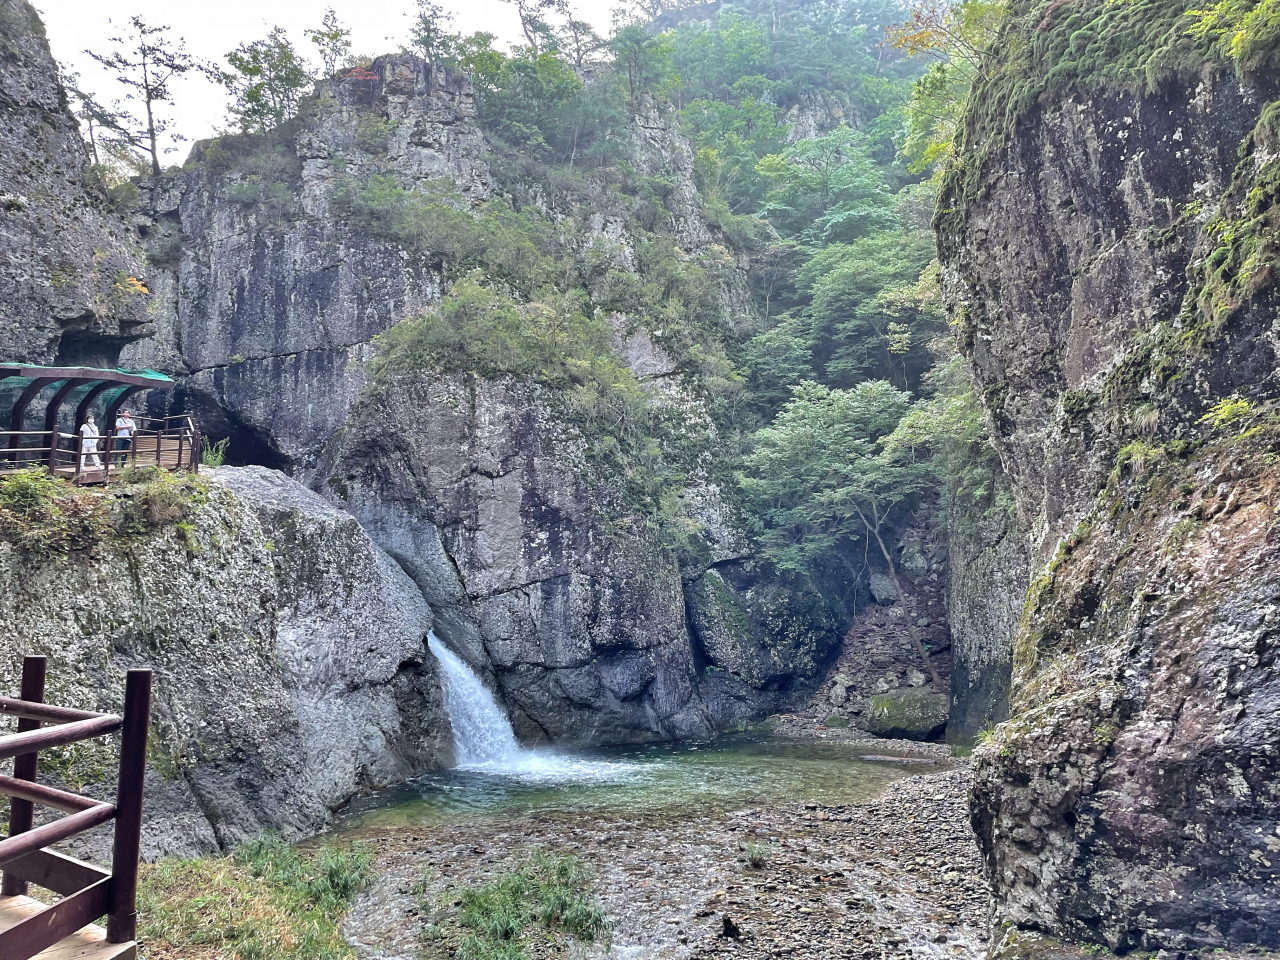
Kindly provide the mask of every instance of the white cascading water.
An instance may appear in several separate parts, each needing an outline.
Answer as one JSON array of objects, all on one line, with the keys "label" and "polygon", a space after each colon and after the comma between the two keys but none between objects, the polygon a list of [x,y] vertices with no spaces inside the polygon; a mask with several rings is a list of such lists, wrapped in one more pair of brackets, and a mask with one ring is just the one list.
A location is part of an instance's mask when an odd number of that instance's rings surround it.
[{"label": "white cascading water", "polygon": [[428,646],[441,667],[445,707],[453,729],[457,769],[540,780],[606,780],[626,777],[638,768],[631,764],[605,762],[520,748],[511,724],[493,695],[467,663],[452,651],[431,631],[428,636]]},{"label": "white cascading water", "polygon": [[457,768],[465,769],[491,769],[508,766],[519,760],[524,751],[519,747],[509,720],[498,706],[493,695],[464,661],[444,645],[432,632],[428,636],[429,648],[441,666],[445,706],[453,728]]}]

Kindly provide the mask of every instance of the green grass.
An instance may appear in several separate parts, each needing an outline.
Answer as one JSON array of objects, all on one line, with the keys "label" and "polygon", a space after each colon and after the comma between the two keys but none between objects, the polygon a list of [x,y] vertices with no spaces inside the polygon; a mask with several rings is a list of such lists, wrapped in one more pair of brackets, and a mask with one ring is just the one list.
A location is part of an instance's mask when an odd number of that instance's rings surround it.
[{"label": "green grass", "polygon": [[528,956],[528,941],[539,936],[550,936],[587,943],[609,940],[611,926],[599,901],[591,894],[591,875],[580,859],[535,850],[527,855],[516,867],[491,881],[464,889],[457,897],[457,910],[433,928],[433,936],[451,941],[458,960],[522,960]]},{"label": "green grass", "polygon": [[[162,861],[142,868],[139,896],[139,935],[148,955],[185,956],[195,948],[209,948],[229,960],[344,960],[355,955],[340,934],[339,924],[349,904],[371,879],[370,854],[364,846],[345,848],[326,846],[313,853],[301,853],[275,835],[264,835],[246,844],[233,857]],[[211,955],[208,949],[196,951],[202,957]]]},{"label": "green grass", "polygon": [[769,849],[767,844],[748,840],[743,846],[743,850],[748,867],[752,869],[761,869],[767,864],[768,860]]}]

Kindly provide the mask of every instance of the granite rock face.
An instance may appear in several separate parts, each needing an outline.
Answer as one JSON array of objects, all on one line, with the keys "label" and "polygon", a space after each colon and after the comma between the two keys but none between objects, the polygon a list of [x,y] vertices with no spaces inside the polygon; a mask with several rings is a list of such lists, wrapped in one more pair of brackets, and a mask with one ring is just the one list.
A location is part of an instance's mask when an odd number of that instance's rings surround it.
[{"label": "granite rock face", "polygon": [[[559,416],[547,391],[513,380],[492,381],[465,375],[406,374],[366,394],[349,429],[337,436],[318,464],[326,493],[342,505],[414,577],[436,614],[436,632],[479,671],[489,676],[509,707],[517,732],[524,740],[592,744],[707,735],[735,720],[757,715],[777,703],[778,691],[818,666],[829,652],[830,632],[813,630],[786,597],[743,597],[727,586],[722,590],[745,623],[731,635],[714,634],[707,625],[724,610],[699,599],[723,574],[708,571],[689,587],[675,558],[645,534],[611,525],[587,487],[578,442]],[[769,657],[755,637],[787,634],[809,658]],[[691,634],[686,618],[687,596],[696,626]]]},{"label": "granite rock face", "polygon": [[142,183],[150,218],[140,223],[155,270],[152,283],[157,335],[125,352],[126,362],[165,370],[183,379],[176,403],[199,413],[208,433],[232,436],[235,448],[268,465],[305,468],[345,419],[364,385],[363,363],[373,355],[372,338],[439,297],[442,264],[416,262],[394,243],[353,229],[334,209],[343,187],[390,175],[404,190],[445,181],[470,200],[484,197],[490,189],[468,81],[409,55],[390,55],[373,62],[370,78],[321,83],[300,117],[264,137],[243,136],[197,145],[184,171]]},{"label": "granite rock face", "polygon": [[[449,763],[453,746],[434,662],[424,643],[432,614],[413,583],[364,533],[353,519],[279,472],[256,468],[221,468],[189,496],[182,524],[109,540],[92,549],[42,555],[0,541],[0,616],[8,627],[0,641],[0,687],[15,690],[21,654],[40,653],[49,657],[49,701],[118,711],[125,669],[143,665],[155,671],[145,850],[148,856],[213,852],[272,828],[291,838],[313,834],[354,795]],[[109,790],[114,752],[88,743],[58,754],[45,769],[96,796]]]},{"label": "granite rock face", "polygon": [[968,512],[953,506],[949,524],[949,555],[946,617],[951,637],[952,674],[950,686],[951,698],[947,735],[948,743],[971,744],[983,731],[1007,718],[1014,645],[1029,582],[1027,537],[1017,519],[1002,509]]},{"label": "granite rock face", "polygon": [[[1277,566],[1274,402],[1277,396],[1275,258],[1276,184],[1275,76],[1237,75],[1228,64],[1142,84],[1053,88],[1052,59],[1029,68],[1046,76],[1043,95],[1001,133],[971,112],[959,167],[948,180],[937,221],[949,297],[1019,512],[1032,535],[1031,590],[1013,647],[1010,718],[978,752],[972,814],[985,854],[998,922],[1109,946],[1118,951],[1280,945],[1280,673],[1276,661]],[[1056,30],[1058,5],[1022,3],[1008,29]],[[986,111],[1017,88],[994,81],[975,89],[973,101]],[[1102,3],[1073,6],[1069,16],[1104,16]]]},{"label": "granite rock face", "polygon": [[26,0],[0,0],[0,215],[0,258],[6,266],[0,278],[0,339],[6,360],[113,366],[122,346],[152,332],[145,289],[147,270],[127,226],[107,208],[107,195],[89,160],[76,120],[70,113],[39,17]]}]

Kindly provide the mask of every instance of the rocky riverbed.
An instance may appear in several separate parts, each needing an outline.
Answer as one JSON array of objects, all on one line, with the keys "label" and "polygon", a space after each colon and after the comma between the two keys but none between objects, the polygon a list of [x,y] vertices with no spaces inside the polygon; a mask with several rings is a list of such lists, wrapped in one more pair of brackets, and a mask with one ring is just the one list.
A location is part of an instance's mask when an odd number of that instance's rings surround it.
[{"label": "rocky riverbed", "polygon": [[[967,814],[968,770],[966,765],[894,781],[878,799],[839,806],[800,802],[703,814],[693,807],[683,813],[635,811],[631,816],[532,814],[501,823],[449,821],[376,836],[378,881],[352,907],[343,931],[362,956],[384,960],[452,956],[451,944],[426,937],[434,913],[449,909],[462,889],[508,870],[532,847],[578,856],[592,866],[598,894],[614,923],[611,956],[620,958],[785,957],[832,958],[982,957],[985,953],[987,889]],[[563,946],[550,941],[533,946],[534,955],[563,955]],[[763,865],[755,869],[746,861],[757,845],[765,848]]]}]

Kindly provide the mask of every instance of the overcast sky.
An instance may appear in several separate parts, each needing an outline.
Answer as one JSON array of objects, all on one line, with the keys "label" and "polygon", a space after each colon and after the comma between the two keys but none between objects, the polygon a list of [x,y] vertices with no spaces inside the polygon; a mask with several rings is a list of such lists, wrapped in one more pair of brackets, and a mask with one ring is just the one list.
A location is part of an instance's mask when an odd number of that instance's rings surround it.
[{"label": "overcast sky", "polygon": [[[54,56],[62,64],[81,74],[82,85],[108,103],[120,97],[124,89],[84,54],[85,48],[110,52],[108,40],[115,32],[111,22],[124,25],[135,13],[151,24],[169,24],[195,55],[224,65],[225,54],[242,43],[262,38],[276,24],[284,28],[297,47],[313,50],[303,30],[320,25],[326,7],[332,6],[343,24],[352,31],[353,53],[375,56],[397,50],[407,39],[410,12],[416,8],[413,0],[152,0],[32,0],[43,16]],[[203,78],[189,77],[174,85],[173,128],[192,141],[209,136],[226,123],[226,97],[224,89]],[[454,14],[453,28],[467,34],[481,30],[496,34],[501,42],[510,43],[522,38],[514,6],[501,0],[437,0]],[[591,22],[602,35],[609,34],[612,8],[619,0],[576,0],[573,5],[579,16]],[[190,141],[166,157],[164,163],[178,163],[185,157]]]}]

